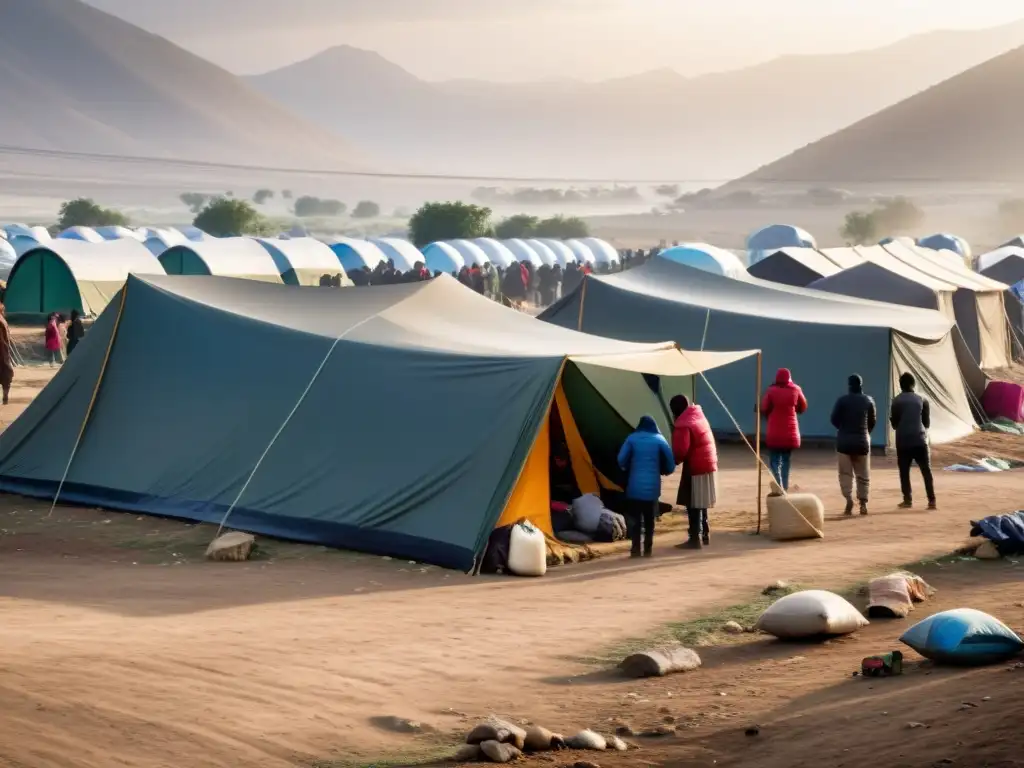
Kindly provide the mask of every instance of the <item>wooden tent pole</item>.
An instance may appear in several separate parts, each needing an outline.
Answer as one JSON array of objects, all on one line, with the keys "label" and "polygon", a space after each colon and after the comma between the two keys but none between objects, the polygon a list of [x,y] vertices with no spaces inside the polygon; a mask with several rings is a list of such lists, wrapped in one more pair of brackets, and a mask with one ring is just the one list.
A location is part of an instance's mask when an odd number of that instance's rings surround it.
[{"label": "wooden tent pole", "polygon": [[584,312],[584,308],[587,291],[587,287],[589,279],[585,274],[584,276],[581,291],[581,296],[579,309],[577,330],[582,332],[583,328]]},{"label": "wooden tent pole", "polygon": [[756,420],[755,433],[755,448],[757,472],[757,534],[761,533],[762,522],[763,484],[763,466],[761,458],[761,411],[760,407],[762,382],[762,353],[758,351],[756,361],[756,382],[755,405]]}]

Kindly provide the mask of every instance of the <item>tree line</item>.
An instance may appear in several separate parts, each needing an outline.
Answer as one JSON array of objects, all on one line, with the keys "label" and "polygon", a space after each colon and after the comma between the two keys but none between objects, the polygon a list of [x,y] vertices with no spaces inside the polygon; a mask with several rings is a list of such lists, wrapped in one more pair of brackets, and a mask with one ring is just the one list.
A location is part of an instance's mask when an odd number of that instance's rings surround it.
[{"label": "tree line", "polygon": [[[295,199],[291,190],[282,190],[281,199],[292,201],[290,212],[298,218],[329,217],[339,217],[349,212],[348,205],[336,199],[304,195]],[[220,195],[192,192],[182,193],[178,198],[195,215],[199,214],[211,203],[219,199],[235,200],[234,192],[229,191]],[[350,216],[357,219],[373,219],[381,216],[381,206],[372,200],[361,200],[351,209]],[[264,188],[256,191],[250,200],[258,206],[264,206],[276,197],[274,190]]]}]

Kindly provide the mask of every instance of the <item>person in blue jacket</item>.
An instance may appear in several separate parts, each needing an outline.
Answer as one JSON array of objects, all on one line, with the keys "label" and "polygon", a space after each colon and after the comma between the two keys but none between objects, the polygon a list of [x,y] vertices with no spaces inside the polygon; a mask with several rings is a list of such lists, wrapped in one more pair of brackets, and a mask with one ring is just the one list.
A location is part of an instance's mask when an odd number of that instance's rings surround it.
[{"label": "person in blue jacket", "polygon": [[661,494],[661,476],[672,474],[675,468],[673,453],[666,439],[662,436],[654,419],[646,414],[641,419],[636,430],[625,440],[618,454],[618,464],[627,474],[628,479],[626,489],[627,510],[632,526],[632,557],[641,557],[641,544],[643,544],[643,557],[651,557],[653,546],[654,522]]}]

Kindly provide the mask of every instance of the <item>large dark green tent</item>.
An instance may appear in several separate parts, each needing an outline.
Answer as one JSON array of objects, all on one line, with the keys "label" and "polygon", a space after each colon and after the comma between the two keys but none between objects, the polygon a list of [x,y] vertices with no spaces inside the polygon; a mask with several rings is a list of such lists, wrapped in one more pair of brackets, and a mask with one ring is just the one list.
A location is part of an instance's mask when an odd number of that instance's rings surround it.
[{"label": "large dark green tent", "polygon": [[[555,325],[624,340],[643,341],[670,337],[684,347],[723,350],[761,348],[766,386],[771,383],[777,368],[789,368],[807,396],[811,408],[800,420],[804,436],[820,439],[835,438],[830,418],[833,401],[846,391],[848,375],[861,373],[881,412],[886,413],[901,371],[913,371],[933,406],[933,440],[943,442],[971,433],[974,424],[951,336],[952,320],[935,311],[899,306],[771,283],[751,277],[736,280],[660,259],[654,259],[641,267],[611,276],[588,276],[579,287],[543,313],[540,318]],[[748,362],[707,376],[726,408],[698,381],[698,397],[715,429],[722,433],[754,433],[755,393],[751,385],[752,373]],[[892,444],[886,419],[880,419],[872,438],[876,447]]]},{"label": "large dark green tent", "polygon": [[427,283],[336,291],[304,291],[283,285],[208,276],[132,277],[50,384],[0,439],[0,490],[48,498],[92,505],[218,523],[230,508],[229,527],[293,539],[410,558],[469,570],[499,520],[550,518],[547,435],[552,403],[558,399],[562,426],[590,442],[592,465],[605,474],[615,470],[601,454],[615,449],[639,413],[662,410],[647,372],[670,383],[750,354],[684,353],[674,343],[630,344],[564,330],[491,302],[445,276]]}]

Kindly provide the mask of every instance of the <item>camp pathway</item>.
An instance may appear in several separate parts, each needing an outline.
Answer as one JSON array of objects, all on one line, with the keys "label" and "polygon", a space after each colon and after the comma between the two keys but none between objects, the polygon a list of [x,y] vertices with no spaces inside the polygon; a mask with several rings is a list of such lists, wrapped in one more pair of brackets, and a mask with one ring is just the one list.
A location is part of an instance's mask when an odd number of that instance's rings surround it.
[{"label": "camp pathway", "polygon": [[[370,726],[370,717],[386,715],[414,718],[446,730],[462,725],[447,709],[475,715],[496,711],[537,719],[573,711],[574,696],[587,697],[586,687],[565,686],[566,678],[589,671],[574,660],[718,605],[741,601],[778,578],[819,586],[841,586],[880,565],[899,564],[951,549],[966,537],[968,519],[1017,507],[1024,478],[1017,473],[978,475],[939,474],[941,511],[900,513],[890,508],[899,494],[892,460],[875,462],[873,517],[828,521],[826,541],[781,545],[743,534],[716,535],[709,551],[685,554],[663,539],[653,560],[635,563],[622,556],[553,571],[540,581],[475,577],[371,557],[241,564],[131,565],[130,554],[113,557],[37,538],[0,552],[0,763],[44,768],[122,765],[137,766],[289,766],[322,759],[382,756],[396,752],[394,739]],[[839,507],[831,455],[803,453],[793,469],[802,487],[822,492],[832,511]],[[749,509],[756,479],[745,457],[726,458],[720,493],[725,509]],[[25,500],[0,498],[1,518]]]}]

